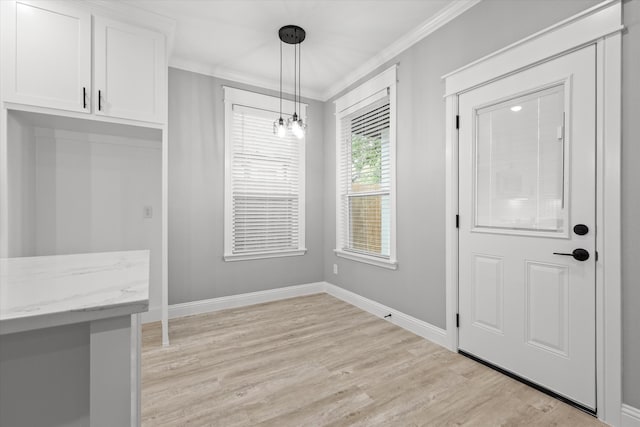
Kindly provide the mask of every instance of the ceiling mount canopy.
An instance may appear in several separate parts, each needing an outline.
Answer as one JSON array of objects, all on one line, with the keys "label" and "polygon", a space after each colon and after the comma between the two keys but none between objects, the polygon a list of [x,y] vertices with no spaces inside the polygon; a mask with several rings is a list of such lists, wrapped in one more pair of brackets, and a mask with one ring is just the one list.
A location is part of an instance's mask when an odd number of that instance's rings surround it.
[{"label": "ceiling mount canopy", "polygon": [[[302,117],[298,117],[297,108],[301,104],[300,86],[301,54],[301,43],[306,39],[306,33],[304,29],[296,25],[286,25],[279,29],[278,34],[281,42],[280,45],[280,116],[274,123],[274,133],[280,137],[286,137],[288,130],[300,139],[304,138],[307,126]],[[293,45],[294,49],[294,111],[291,117],[285,121],[282,116],[282,43]]]},{"label": "ceiling mount canopy", "polygon": [[304,29],[296,25],[287,25],[280,28],[279,33],[279,37],[282,42],[289,44],[298,44],[303,42],[306,37],[306,33]]}]

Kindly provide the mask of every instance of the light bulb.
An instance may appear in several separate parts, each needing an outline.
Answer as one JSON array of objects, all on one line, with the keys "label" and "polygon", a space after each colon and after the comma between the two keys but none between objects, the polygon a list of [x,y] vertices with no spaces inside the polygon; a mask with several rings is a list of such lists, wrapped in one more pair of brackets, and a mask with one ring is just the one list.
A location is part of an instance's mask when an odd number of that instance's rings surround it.
[{"label": "light bulb", "polygon": [[303,123],[301,119],[295,121],[293,121],[291,129],[292,129],[292,133],[299,139],[303,138],[305,133],[304,131],[304,127]]},{"label": "light bulb", "polygon": [[287,130],[283,119],[281,117],[275,122],[274,123],[274,132],[278,137],[282,138],[286,136],[286,132]]},{"label": "light bulb", "polygon": [[284,138],[286,135],[287,130],[285,125],[283,124],[285,123],[281,123],[278,125],[278,129],[277,136],[281,138]]}]

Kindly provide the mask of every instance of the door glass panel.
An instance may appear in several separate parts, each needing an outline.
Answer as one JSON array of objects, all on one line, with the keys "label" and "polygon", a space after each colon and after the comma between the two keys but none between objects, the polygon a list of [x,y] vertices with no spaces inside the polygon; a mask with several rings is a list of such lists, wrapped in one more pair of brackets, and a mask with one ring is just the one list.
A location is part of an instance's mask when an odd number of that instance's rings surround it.
[{"label": "door glass panel", "polygon": [[564,84],[528,94],[476,110],[475,119],[476,128],[475,155],[475,227],[554,232],[563,232],[566,227],[565,197],[564,114]]}]

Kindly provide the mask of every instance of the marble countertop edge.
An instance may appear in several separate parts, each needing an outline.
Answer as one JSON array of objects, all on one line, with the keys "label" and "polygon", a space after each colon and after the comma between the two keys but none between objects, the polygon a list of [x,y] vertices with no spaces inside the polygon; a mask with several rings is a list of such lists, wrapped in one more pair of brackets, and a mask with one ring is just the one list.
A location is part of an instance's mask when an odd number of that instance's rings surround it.
[{"label": "marble countertop edge", "polygon": [[148,310],[148,300],[138,302],[118,305],[99,310],[81,311],[74,311],[44,314],[27,317],[22,317],[3,320],[0,324],[0,335],[5,335],[15,333],[79,323],[90,322],[96,320],[129,315],[145,312]]},{"label": "marble countertop edge", "polygon": [[147,311],[149,306],[149,264],[150,252],[146,250],[126,251],[23,258],[6,258],[0,260],[0,298],[0,335],[31,330],[133,314]]}]

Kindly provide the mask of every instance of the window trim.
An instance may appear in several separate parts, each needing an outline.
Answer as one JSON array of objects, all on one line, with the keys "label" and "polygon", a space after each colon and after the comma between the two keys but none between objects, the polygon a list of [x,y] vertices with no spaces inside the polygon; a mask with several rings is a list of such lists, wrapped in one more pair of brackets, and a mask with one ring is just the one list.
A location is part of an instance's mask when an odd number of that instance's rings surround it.
[{"label": "window trim", "polygon": [[[301,149],[299,164],[300,168],[299,197],[298,201],[299,212],[298,248],[278,251],[263,251],[238,254],[232,254],[233,238],[233,196],[231,187],[232,177],[232,160],[231,156],[232,150],[232,135],[233,105],[237,105],[266,110],[274,112],[274,120],[276,120],[280,109],[280,101],[277,97],[226,86],[222,86],[223,90],[224,108],[224,211],[223,225],[224,231],[223,256],[224,261],[237,261],[299,256],[303,255],[307,252],[306,243],[306,148],[306,136],[300,141]],[[283,98],[282,103],[283,119],[291,114],[287,113],[294,111],[294,102]],[[300,117],[307,123],[307,103],[298,104]]]},{"label": "window trim", "polygon": [[[394,65],[386,70],[359,86],[334,101],[336,121],[336,169],[335,173],[336,183],[336,216],[335,255],[347,259],[389,269],[396,270],[398,266],[396,251],[396,118],[397,100],[396,96],[397,72],[397,65]],[[375,97],[388,88],[390,124],[389,135],[390,145],[389,149],[390,163],[390,186],[389,190],[390,196],[390,253],[389,258],[360,253],[340,248],[345,225],[341,213],[341,191],[340,184],[341,162],[341,150],[342,142],[341,138],[342,118],[354,111],[376,101]]]}]

